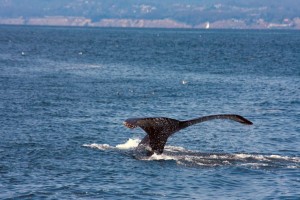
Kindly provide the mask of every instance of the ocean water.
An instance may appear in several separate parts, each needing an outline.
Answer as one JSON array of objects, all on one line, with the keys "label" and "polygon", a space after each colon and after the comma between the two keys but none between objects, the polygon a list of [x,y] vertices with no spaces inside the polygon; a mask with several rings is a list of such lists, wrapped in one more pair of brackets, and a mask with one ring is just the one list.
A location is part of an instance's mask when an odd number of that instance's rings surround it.
[{"label": "ocean water", "polygon": [[[300,195],[300,32],[284,30],[192,30],[65,28],[42,27],[0,26],[0,35],[0,199],[210,199],[299,199]],[[240,114],[253,122],[252,127],[226,120],[214,120],[188,127],[170,137],[163,154],[149,157],[135,157],[135,148],[145,135],[142,129],[127,129],[122,123],[126,118],[160,116],[183,120],[214,114]]]}]

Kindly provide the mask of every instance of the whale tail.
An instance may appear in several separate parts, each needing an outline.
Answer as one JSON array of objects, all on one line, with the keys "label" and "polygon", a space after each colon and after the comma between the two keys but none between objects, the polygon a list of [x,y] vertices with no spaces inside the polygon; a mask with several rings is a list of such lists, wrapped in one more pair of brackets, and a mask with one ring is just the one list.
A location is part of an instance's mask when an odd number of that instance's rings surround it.
[{"label": "whale tail", "polygon": [[181,123],[182,128],[185,128],[192,125],[203,122],[216,119],[226,119],[233,120],[240,123],[247,125],[252,125],[253,123],[247,119],[239,115],[229,114],[222,114],[218,115],[211,115],[197,118],[181,122],[182,124]]},{"label": "whale tail", "polygon": [[206,116],[184,121],[181,121],[174,119],[162,117],[146,118],[130,118],[124,121],[125,126],[132,129],[138,127],[142,128],[147,134],[142,141],[138,144],[138,149],[148,146],[152,148],[147,155],[151,155],[154,153],[160,154],[163,153],[164,147],[169,137],[176,132],[180,130],[188,127],[195,124],[210,120],[219,119],[226,119],[233,120],[240,123],[247,125],[252,125],[253,123],[245,118],[239,115],[227,114],[222,114],[218,115],[212,115]]}]

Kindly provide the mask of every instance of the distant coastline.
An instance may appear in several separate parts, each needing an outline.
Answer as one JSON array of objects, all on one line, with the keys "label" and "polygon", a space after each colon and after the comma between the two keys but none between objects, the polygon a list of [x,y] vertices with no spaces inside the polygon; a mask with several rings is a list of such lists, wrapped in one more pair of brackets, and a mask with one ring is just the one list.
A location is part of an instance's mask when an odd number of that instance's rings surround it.
[{"label": "distant coastline", "polygon": [[195,25],[191,25],[168,18],[162,19],[121,19],[109,18],[105,19],[101,19],[98,21],[93,21],[88,18],[82,17],[50,16],[43,17],[36,17],[26,18],[22,17],[14,18],[0,18],[0,25],[15,25],[56,26],[64,26],[87,27],[113,27],[136,28],[179,28],[202,29],[207,29],[207,25],[209,22],[209,29],[295,29],[300,30],[300,18],[298,17],[291,19],[286,18],[280,23],[276,23],[266,22],[265,20],[261,19],[249,24],[242,20],[235,19],[211,21]]}]

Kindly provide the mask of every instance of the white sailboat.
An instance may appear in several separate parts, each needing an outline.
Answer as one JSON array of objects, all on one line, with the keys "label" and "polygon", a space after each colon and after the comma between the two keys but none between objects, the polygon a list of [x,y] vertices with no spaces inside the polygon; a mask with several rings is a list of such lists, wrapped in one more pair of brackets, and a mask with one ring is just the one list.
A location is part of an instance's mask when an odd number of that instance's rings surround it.
[{"label": "white sailboat", "polygon": [[208,23],[207,21],[205,28],[205,29],[209,29],[210,27],[209,21]]}]

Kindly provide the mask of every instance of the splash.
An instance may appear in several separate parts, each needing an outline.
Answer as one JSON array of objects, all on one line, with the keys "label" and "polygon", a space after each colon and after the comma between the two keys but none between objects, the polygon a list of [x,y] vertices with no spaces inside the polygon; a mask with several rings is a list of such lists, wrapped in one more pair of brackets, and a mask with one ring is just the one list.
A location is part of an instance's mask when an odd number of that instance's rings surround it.
[{"label": "splash", "polygon": [[123,144],[116,145],[116,148],[125,150],[128,149],[132,149],[137,147],[140,141],[139,139],[133,139],[129,138],[128,141]]},{"label": "splash", "polygon": [[[251,154],[243,153],[228,154],[224,153],[203,153],[201,152],[188,150],[182,147],[177,146],[173,146],[167,145],[165,148],[164,153],[159,155],[154,153],[152,156],[140,156],[134,157],[139,160],[150,161],[173,160],[179,165],[190,166],[207,167],[230,166],[237,166],[253,168],[257,169],[260,168],[281,168],[300,169],[300,157],[295,157],[276,155]],[[119,144],[114,147],[107,144],[98,144],[94,143],[90,144],[84,144],[83,146],[85,147],[97,149],[104,151],[110,149],[115,149],[124,151],[134,149],[137,147],[141,140],[139,139],[129,138],[125,143]]]},{"label": "splash", "polygon": [[90,144],[84,144],[81,146],[85,147],[97,149],[102,150],[113,149],[117,148],[115,149],[125,150],[129,149],[133,149],[137,147],[140,141],[140,139],[133,139],[129,138],[125,143],[116,145],[115,147],[111,146],[108,144],[98,144],[94,143]]}]

